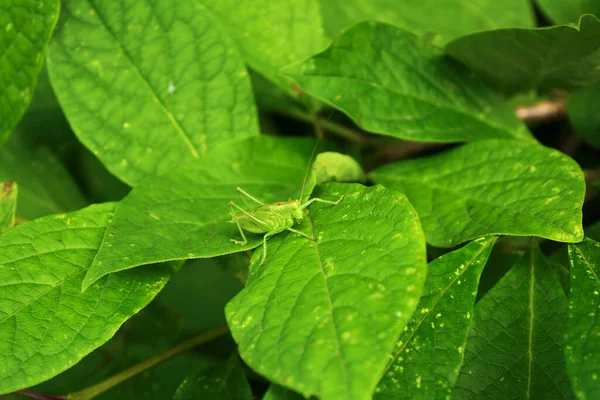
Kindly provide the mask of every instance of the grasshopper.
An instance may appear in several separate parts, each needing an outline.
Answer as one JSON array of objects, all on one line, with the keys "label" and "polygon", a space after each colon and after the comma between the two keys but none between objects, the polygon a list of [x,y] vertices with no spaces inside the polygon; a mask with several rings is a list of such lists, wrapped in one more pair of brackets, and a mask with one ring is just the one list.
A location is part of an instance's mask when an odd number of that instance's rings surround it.
[{"label": "grasshopper", "polygon": [[307,177],[318,142],[317,141],[314,148],[306,170],[300,196],[297,200],[290,200],[286,202],[277,202],[270,204],[266,204],[248,193],[238,186],[236,189],[239,194],[248,198],[258,205],[253,211],[246,211],[232,201],[229,202],[230,212],[232,219],[230,222],[235,223],[243,240],[229,239],[234,243],[238,245],[243,245],[247,244],[247,239],[244,231],[252,233],[260,234],[264,233],[263,240],[263,253],[260,265],[264,265],[267,254],[267,239],[270,237],[287,230],[300,235],[310,240],[316,241],[316,239],[300,231],[293,228],[296,223],[300,223],[307,214],[306,208],[315,202],[337,205],[342,201],[343,195],[336,201],[330,201],[318,198],[313,198],[302,204],[303,193]]}]

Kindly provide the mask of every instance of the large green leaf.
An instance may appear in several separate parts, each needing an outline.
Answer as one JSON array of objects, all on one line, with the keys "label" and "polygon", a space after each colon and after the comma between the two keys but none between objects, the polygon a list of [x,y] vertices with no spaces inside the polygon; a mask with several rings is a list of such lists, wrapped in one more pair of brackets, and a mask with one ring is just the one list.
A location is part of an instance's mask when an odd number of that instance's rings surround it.
[{"label": "large green leaf", "polygon": [[319,0],[288,0],[284,1],[262,0],[202,0],[205,5],[218,16],[223,25],[230,35],[236,42],[247,64],[260,73],[292,94],[291,83],[278,73],[280,68],[310,56],[323,49],[328,42],[322,27]]},{"label": "large green leaf", "polygon": [[217,146],[204,157],[173,170],[169,176],[150,179],[137,186],[117,207],[102,244],[92,266],[86,276],[84,288],[108,273],[134,267],[139,265],[169,260],[212,257],[250,249],[259,245],[261,236],[250,234],[247,246],[234,245],[229,239],[239,239],[239,233],[235,225],[226,222],[231,220],[229,201],[234,201],[243,207],[246,201],[235,192],[238,186],[267,203],[297,198],[310,154],[314,144],[313,140],[285,139],[262,136],[244,141]]},{"label": "large green leaf", "polygon": [[582,243],[569,245],[569,255],[572,267],[571,272],[569,300],[569,315],[567,331],[565,338],[567,367],[576,394],[579,399],[595,399],[600,398],[600,304],[600,243],[586,238]]},{"label": "large green leaf", "polygon": [[208,148],[219,142],[255,135],[258,131],[255,106],[246,69],[233,44],[198,1],[166,0],[147,2],[132,0],[107,1],[97,0],[65,0],[63,4],[64,19],[50,45],[47,59],[51,81],[60,102],[77,136],[117,177],[130,184],[136,184],[144,177],[162,173],[186,160],[201,158]]},{"label": "large green leaf", "polygon": [[389,23],[418,34],[428,34],[435,33],[440,36],[436,39],[443,43],[458,37],[474,32],[505,27],[528,27],[533,26],[533,14],[529,2],[525,0],[505,0],[501,2],[494,0],[422,0],[418,1],[410,0],[320,0],[326,32],[332,37],[336,37],[342,29],[360,21],[373,20]]},{"label": "large green leaf", "polygon": [[473,70],[484,80],[498,89],[508,93],[538,89],[568,89],[586,86],[600,81],[600,22],[595,16],[587,15],[576,22],[559,26],[531,29],[502,29],[477,33],[459,38],[446,45],[446,53],[461,61]]},{"label": "large green leaf", "polygon": [[496,138],[517,138],[529,140],[531,135],[499,95],[493,92],[455,63],[444,58],[441,51],[425,39],[387,24],[371,22],[359,24],[349,29],[326,50],[304,62],[286,68],[284,72],[293,77],[306,92],[343,111],[358,124],[369,131],[413,140],[451,142]]},{"label": "large green leaf", "polygon": [[600,3],[596,0],[535,0],[545,14],[556,23],[568,23],[578,18],[584,14],[593,14],[600,17]]},{"label": "large green leaf", "polygon": [[470,399],[475,398],[498,399],[570,399],[572,395],[569,381],[566,372],[562,336],[566,328],[567,300],[556,276],[539,249],[535,246],[485,295],[475,308],[465,354],[464,364],[453,392],[453,399]]},{"label": "large green leaf", "polygon": [[15,126],[23,115],[31,101],[38,74],[42,66],[43,60],[43,55],[59,15],[59,0],[14,0],[0,2],[0,70],[2,74],[0,78],[0,145]]},{"label": "large green leaf", "polygon": [[0,236],[0,394],[26,388],[50,378],[71,367],[87,354],[111,338],[120,325],[146,305],[162,288],[172,272],[171,267],[160,265],[111,275],[89,288],[85,293],[81,292],[82,280],[101,242],[114,203],[91,206],[78,212],[46,217],[19,225]]},{"label": "large green leaf", "polygon": [[457,378],[462,364],[464,351],[481,273],[496,239],[492,237],[476,240],[458,250],[441,256],[429,264],[428,273],[421,300],[406,330],[402,332],[393,353],[393,361],[389,363],[387,370],[376,391],[375,399],[433,399],[448,397]]},{"label": "large green leaf", "polygon": [[575,93],[567,102],[567,107],[569,119],[577,133],[596,148],[600,148],[600,114],[598,111],[598,104],[600,104],[600,85],[594,85],[589,87],[583,88]]},{"label": "large green leaf", "polygon": [[271,384],[269,388],[265,394],[262,400],[304,400],[305,398],[299,394],[290,390],[286,388],[275,384]]},{"label": "large green leaf", "polygon": [[4,233],[7,230],[14,225],[17,200],[18,187],[16,183],[12,181],[0,182],[0,234]]},{"label": "large green leaf", "polygon": [[264,266],[260,266],[260,253],[256,252],[246,287],[226,307],[227,320],[242,357],[249,366],[276,383],[289,387],[305,396],[314,395],[327,400],[342,399],[346,400],[371,398],[399,334],[406,325],[418,302],[427,270],[424,239],[416,213],[404,195],[380,186],[368,188],[360,185],[331,183],[324,186],[314,195],[319,197],[334,198],[345,195],[343,202],[336,206],[318,203],[311,207],[306,230],[317,239],[312,241],[292,233],[279,234],[268,242],[268,256]]},{"label": "large green leaf", "polygon": [[243,367],[238,358],[236,352],[235,356],[226,361],[211,366],[196,372],[185,378],[173,396],[173,400],[192,400],[196,399],[217,400],[252,400],[253,398],[251,390],[245,375]]},{"label": "large green leaf", "polygon": [[490,234],[502,234],[522,236],[534,235],[562,242],[577,242],[583,239],[582,211],[585,189],[584,175],[576,162],[558,151],[532,143],[509,140],[490,140],[471,143],[438,155],[386,165],[371,174],[373,181],[404,192],[418,211],[429,244],[440,247],[449,247],[474,238]]},{"label": "large green leaf", "polygon": [[[193,260],[187,263],[169,282],[157,299],[177,312],[183,319],[182,336],[186,338],[224,325],[226,322],[223,310],[228,301],[232,298],[242,289],[242,285],[223,270],[221,266],[240,254],[236,254],[215,258]],[[250,260],[246,259],[245,268]],[[202,307],[197,306],[202,303]]]},{"label": "large green leaf", "polygon": [[20,136],[20,132],[15,132],[0,149],[0,181],[15,180],[19,186],[19,199],[17,207],[17,217],[32,219],[51,214],[76,210],[85,206],[86,202],[73,179],[55,154],[45,148],[37,146],[25,137]]}]

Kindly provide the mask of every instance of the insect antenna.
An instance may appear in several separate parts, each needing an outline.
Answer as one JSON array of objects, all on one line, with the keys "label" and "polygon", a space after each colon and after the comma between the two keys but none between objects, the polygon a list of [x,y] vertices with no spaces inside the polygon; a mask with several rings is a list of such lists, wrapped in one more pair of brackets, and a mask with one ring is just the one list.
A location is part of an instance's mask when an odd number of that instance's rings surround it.
[{"label": "insect antenna", "polygon": [[[309,171],[318,145],[324,136],[323,129],[323,123],[321,119],[317,118],[314,123],[315,129],[315,133],[317,140],[313,149],[308,163],[306,168],[299,198],[299,202],[302,202],[305,187]],[[329,121],[335,112],[337,107],[341,101],[344,96],[342,95],[337,100],[325,122]]]}]

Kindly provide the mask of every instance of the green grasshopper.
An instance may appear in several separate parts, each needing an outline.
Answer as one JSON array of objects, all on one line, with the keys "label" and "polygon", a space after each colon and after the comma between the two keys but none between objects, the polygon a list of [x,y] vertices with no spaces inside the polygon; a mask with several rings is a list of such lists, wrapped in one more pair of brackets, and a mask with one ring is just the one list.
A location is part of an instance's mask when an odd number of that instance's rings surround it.
[{"label": "green grasshopper", "polygon": [[314,241],[317,239],[293,228],[296,222],[300,223],[306,215],[305,211],[312,203],[317,202],[336,205],[342,201],[343,195],[336,201],[330,201],[318,198],[313,198],[302,204],[302,198],[307,177],[310,167],[318,142],[316,143],[305,174],[300,196],[298,200],[290,200],[286,202],[278,202],[270,204],[266,204],[248,193],[238,186],[236,191],[259,205],[252,211],[246,211],[232,201],[229,202],[230,212],[232,218],[231,222],[236,224],[241,236],[243,240],[229,239],[237,245],[244,245],[248,243],[244,231],[260,234],[264,232],[263,241],[263,255],[260,265],[263,266],[267,255],[267,239],[272,236],[287,230],[307,238]]}]

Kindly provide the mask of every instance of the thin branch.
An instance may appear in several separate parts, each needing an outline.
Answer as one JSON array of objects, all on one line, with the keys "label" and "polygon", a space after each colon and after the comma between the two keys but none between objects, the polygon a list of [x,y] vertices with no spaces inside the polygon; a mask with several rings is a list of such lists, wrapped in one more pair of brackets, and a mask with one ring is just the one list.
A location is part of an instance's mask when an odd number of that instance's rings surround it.
[{"label": "thin branch", "polygon": [[59,400],[66,399],[67,397],[63,395],[55,396],[57,395],[49,395],[29,390],[20,390],[15,392],[15,393],[28,397],[35,399],[42,400]]},{"label": "thin branch", "polygon": [[127,369],[97,384],[77,392],[71,393],[66,397],[69,400],[83,400],[91,399],[103,393],[125,381],[168,360],[182,353],[205,343],[223,335],[229,331],[228,327],[225,325],[213,330],[205,332],[190,339],[178,345]]},{"label": "thin branch", "polygon": [[546,101],[530,105],[516,107],[515,110],[517,117],[527,124],[532,124],[564,118],[567,114],[564,100],[556,100],[554,101]]},{"label": "thin branch", "polygon": [[318,121],[324,129],[338,136],[356,143],[364,144],[367,140],[367,136],[361,132],[344,126],[328,119],[321,118],[317,117],[317,119],[311,114],[300,109],[288,109],[284,111],[276,111],[276,113],[302,121],[313,125]]}]

